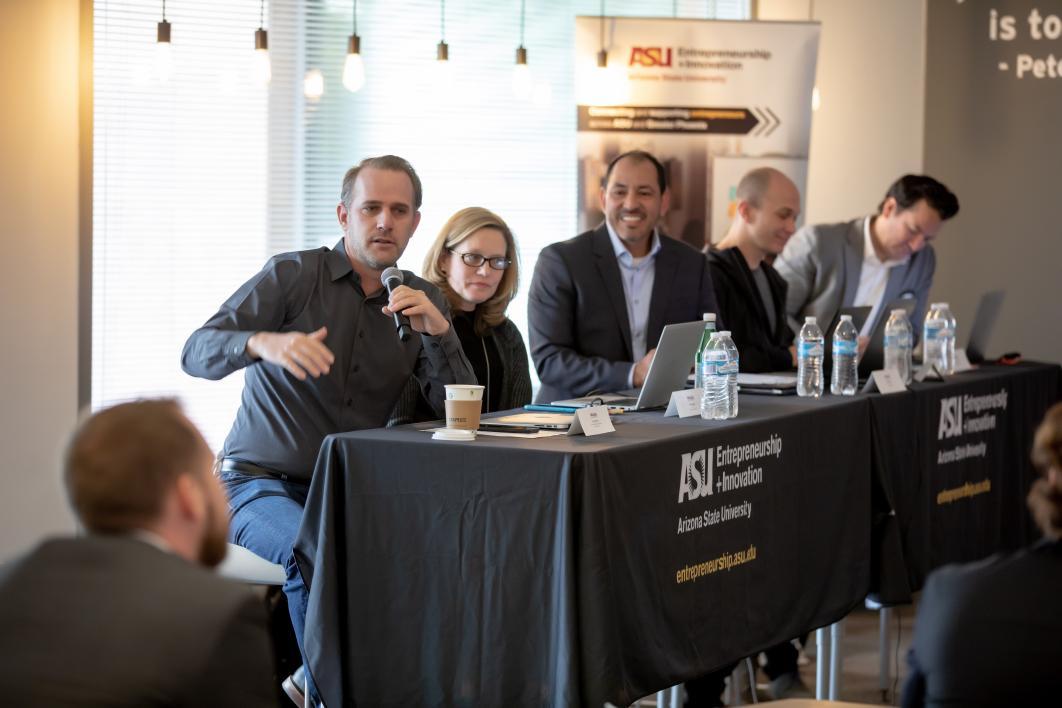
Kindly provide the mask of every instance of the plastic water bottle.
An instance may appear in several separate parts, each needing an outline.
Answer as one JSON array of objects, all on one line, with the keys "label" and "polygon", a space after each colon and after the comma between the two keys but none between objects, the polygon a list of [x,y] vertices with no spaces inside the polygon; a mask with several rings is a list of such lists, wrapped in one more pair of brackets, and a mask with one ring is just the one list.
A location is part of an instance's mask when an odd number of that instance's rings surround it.
[{"label": "plastic water bottle", "polygon": [[955,361],[956,321],[950,310],[948,303],[932,303],[925,319],[923,329],[923,361],[926,366],[935,366],[944,374],[954,374]]},{"label": "plastic water bottle", "polygon": [[719,339],[718,334],[714,333],[710,338],[702,354],[702,381],[701,418],[714,420],[725,418],[728,382],[725,369],[728,359],[725,347]]},{"label": "plastic water bottle", "polygon": [[704,381],[703,376],[702,361],[703,353],[710,339],[716,328],[716,315],[713,313],[703,313],[702,317],[704,324],[704,330],[694,358],[695,388],[703,390]]},{"label": "plastic water bottle", "polygon": [[841,315],[840,321],[834,331],[832,339],[832,354],[831,391],[832,395],[843,395],[848,396],[855,395],[858,387],[858,333],[852,321],[851,315]]},{"label": "plastic water bottle", "polygon": [[726,367],[727,381],[727,418],[737,417],[739,404],[738,393],[739,352],[731,337],[730,331],[721,331],[719,334],[728,356]]},{"label": "plastic water bottle", "polygon": [[884,334],[884,367],[896,371],[905,384],[910,384],[912,379],[913,329],[904,309],[893,309],[886,323]]},{"label": "plastic water bottle", "polygon": [[816,318],[809,315],[799,333],[797,347],[798,363],[797,386],[797,395],[804,397],[821,397],[824,387],[823,367],[824,349],[824,336],[817,324]]}]

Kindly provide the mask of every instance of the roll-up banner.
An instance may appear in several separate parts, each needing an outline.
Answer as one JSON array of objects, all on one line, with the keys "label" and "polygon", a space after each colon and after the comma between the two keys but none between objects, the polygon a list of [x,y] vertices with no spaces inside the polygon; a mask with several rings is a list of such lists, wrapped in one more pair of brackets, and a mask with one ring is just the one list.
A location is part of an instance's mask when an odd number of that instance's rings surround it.
[{"label": "roll-up banner", "polygon": [[[804,196],[819,33],[819,23],[720,21],[682,19],[576,17],[576,77],[578,176],[578,214],[580,231],[597,227],[603,219],[599,190],[609,161],[626,150],[641,149],[656,155],[667,168],[671,193],[671,209],[664,219],[663,231],[698,248],[722,238],[734,214],[736,183],[745,172],[759,166],[773,166],[790,176]],[[601,49],[607,53],[605,67],[598,66]]]}]

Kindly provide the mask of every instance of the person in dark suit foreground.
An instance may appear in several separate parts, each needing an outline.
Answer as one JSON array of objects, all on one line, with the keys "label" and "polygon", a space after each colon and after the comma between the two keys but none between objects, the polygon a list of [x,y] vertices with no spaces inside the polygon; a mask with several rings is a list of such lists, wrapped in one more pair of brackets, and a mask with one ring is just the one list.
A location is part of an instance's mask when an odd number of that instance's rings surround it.
[{"label": "person in dark suit foreground", "polygon": [[541,250],[528,295],[528,324],[531,354],[542,385],[536,400],[546,402],[600,392],[614,392],[642,386],[664,325],[701,320],[703,313],[716,312],[716,302],[705,256],[686,244],[663,234],[656,225],[667,212],[670,200],[665,169],[655,157],[641,150],[621,154],[609,164],[600,197],[606,219],[598,228]]},{"label": "person in dark suit foreground", "polygon": [[93,415],[78,429],[67,452],[65,481],[70,501],[88,536],[50,539],[0,570],[0,704],[23,707],[222,706],[273,706],[277,704],[264,604],[249,589],[218,577],[211,569],[225,557],[228,510],[223,491],[212,473],[213,456],[202,437],[172,400],[154,400],[122,404]]},{"label": "person in dark suit foreground", "polygon": [[1000,554],[974,564],[944,566],[929,576],[919,606],[913,644],[908,658],[911,672],[903,692],[903,706],[1057,706],[1062,699],[1062,605],[1059,601],[1059,590],[1062,586],[1062,403],[1051,407],[1034,438],[1033,460],[1042,475],[1033,485],[1028,497],[1029,507],[1045,538],[1029,548],[1010,554]]}]

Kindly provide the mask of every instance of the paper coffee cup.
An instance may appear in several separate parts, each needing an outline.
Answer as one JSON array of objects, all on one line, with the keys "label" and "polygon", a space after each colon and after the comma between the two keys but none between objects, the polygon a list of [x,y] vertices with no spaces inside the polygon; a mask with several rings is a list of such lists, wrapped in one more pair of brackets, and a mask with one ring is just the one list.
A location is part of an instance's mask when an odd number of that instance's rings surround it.
[{"label": "paper coffee cup", "polygon": [[453,428],[469,430],[477,430],[479,425],[484,387],[480,385],[451,384],[445,386],[446,401],[445,399],[446,423],[447,428]]}]

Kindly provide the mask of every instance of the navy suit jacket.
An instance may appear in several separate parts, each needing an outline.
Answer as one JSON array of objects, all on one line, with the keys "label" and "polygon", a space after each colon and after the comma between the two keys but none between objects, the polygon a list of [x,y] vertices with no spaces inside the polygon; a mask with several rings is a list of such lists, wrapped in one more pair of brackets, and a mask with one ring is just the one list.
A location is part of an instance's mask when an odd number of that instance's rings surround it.
[{"label": "navy suit jacket", "polygon": [[[579,396],[598,391],[607,392],[627,389],[633,354],[627,306],[618,263],[605,224],[595,230],[547,247],[540,253],[529,291],[528,312],[529,339],[532,358],[542,384],[536,400],[545,402]],[[686,244],[661,234],[661,247],[654,261],[655,270],[647,333],[647,348],[655,348],[664,325],[699,320],[704,312],[717,312],[716,301],[705,255]]]},{"label": "navy suit jacket", "polygon": [[1059,589],[1062,585],[1062,540],[1046,540],[1016,553],[998,555],[973,564],[947,566],[930,574],[921,597],[909,660],[911,671],[904,690],[903,705],[912,708],[925,706],[1041,706],[1062,704],[1062,606],[1059,602]]}]

